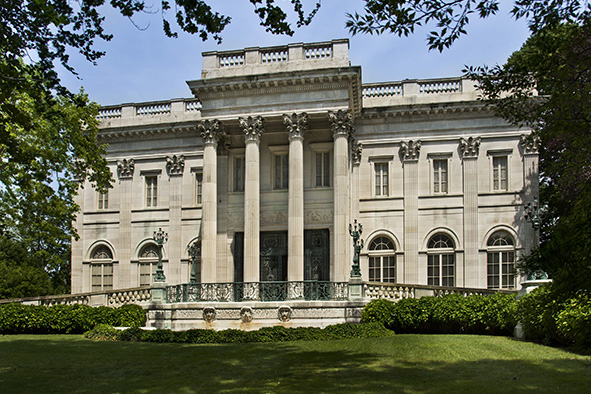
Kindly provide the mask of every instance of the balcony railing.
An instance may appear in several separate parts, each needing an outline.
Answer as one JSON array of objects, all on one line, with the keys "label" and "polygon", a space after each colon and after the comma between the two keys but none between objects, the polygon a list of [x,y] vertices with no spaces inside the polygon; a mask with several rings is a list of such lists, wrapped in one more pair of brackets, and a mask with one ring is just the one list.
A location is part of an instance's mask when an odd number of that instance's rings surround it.
[{"label": "balcony railing", "polygon": [[201,104],[198,99],[192,98],[187,98],[183,99],[179,99],[141,103],[133,103],[108,106],[104,106],[99,109],[98,120],[105,121],[113,119],[140,118],[152,117],[160,115],[183,114],[188,114],[200,112]]},{"label": "balcony railing", "polygon": [[300,282],[268,282],[212,283],[183,284],[167,287],[167,303],[212,301],[223,302],[260,301],[260,302],[275,301],[297,300],[320,301],[336,301],[348,299],[348,282],[302,281]]}]

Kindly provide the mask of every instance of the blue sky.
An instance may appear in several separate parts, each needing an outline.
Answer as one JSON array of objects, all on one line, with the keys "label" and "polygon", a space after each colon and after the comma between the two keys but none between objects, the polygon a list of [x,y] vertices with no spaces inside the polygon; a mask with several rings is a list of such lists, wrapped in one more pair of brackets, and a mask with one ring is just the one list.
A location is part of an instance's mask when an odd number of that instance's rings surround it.
[{"label": "blue sky", "polygon": [[[65,71],[59,72],[64,84],[75,91],[83,86],[92,100],[104,105],[169,99],[191,96],[185,81],[199,79],[201,70],[201,53],[205,51],[236,49],[257,46],[263,47],[299,42],[326,41],[337,38],[350,38],[350,63],[362,66],[363,83],[459,76],[465,65],[487,65],[502,64],[512,52],[519,49],[529,34],[524,20],[515,21],[508,15],[512,2],[505,0],[496,16],[483,20],[474,15],[465,35],[445,52],[428,51],[426,43],[427,28],[419,29],[410,37],[360,35],[352,37],[345,28],[346,12],[361,11],[364,2],[360,0],[325,0],[311,25],[297,30],[294,36],[276,36],[264,31],[248,0],[211,0],[209,4],[215,4],[216,10],[232,17],[232,22],[223,33],[223,42],[220,46],[213,41],[203,42],[199,37],[179,32],[179,39],[168,39],[162,31],[160,9],[153,8],[154,13],[138,15],[131,21],[106,6],[101,10],[106,17],[105,30],[115,35],[109,43],[97,42],[97,47],[107,53],[95,67],[76,54],[72,54],[72,64],[79,74],[80,80]],[[304,1],[309,7],[316,1]],[[277,0],[288,5],[289,0]],[[161,3],[154,1],[154,7]]]}]

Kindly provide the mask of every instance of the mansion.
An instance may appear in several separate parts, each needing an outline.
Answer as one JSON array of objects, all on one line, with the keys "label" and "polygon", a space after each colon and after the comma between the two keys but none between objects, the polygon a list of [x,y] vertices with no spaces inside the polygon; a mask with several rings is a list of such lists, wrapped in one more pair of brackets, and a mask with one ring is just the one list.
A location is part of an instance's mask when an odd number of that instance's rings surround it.
[{"label": "mansion", "polygon": [[101,107],[99,140],[108,145],[107,158],[114,180],[113,187],[103,195],[87,184],[76,198],[81,210],[75,224],[80,237],[72,246],[72,294],[152,286],[160,252],[153,234],[160,229],[168,235],[161,250],[166,286],[190,283],[349,282],[354,250],[349,225],[362,224],[360,260],[361,280],[371,282],[481,289],[518,289],[521,278],[515,271],[516,260],[535,246],[534,228],[524,219],[524,206],[538,194],[538,155],[536,142],[528,138],[530,132],[507,123],[481,100],[472,80],[453,78],[376,83],[362,83],[362,67],[350,64],[348,39],[326,42],[203,53],[202,78],[187,82],[192,98]]}]

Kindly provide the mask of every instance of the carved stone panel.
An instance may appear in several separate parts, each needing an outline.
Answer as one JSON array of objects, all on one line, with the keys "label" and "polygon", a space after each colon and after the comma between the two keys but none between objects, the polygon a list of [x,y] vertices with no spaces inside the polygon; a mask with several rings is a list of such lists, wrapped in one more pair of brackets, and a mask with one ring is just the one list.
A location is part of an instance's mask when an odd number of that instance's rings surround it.
[{"label": "carved stone panel", "polygon": [[122,160],[117,160],[117,168],[118,174],[120,179],[128,179],[133,177],[134,170],[135,168],[135,164],[134,159],[120,159]]},{"label": "carved stone panel", "polygon": [[462,137],[460,140],[460,150],[462,153],[463,158],[474,158],[478,156],[481,141],[481,137],[470,137],[466,139]]},{"label": "carved stone panel", "polygon": [[166,167],[168,172],[170,176],[178,175],[182,175],[184,170],[185,160],[183,155],[175,155],[171,156],[166,156]]},{"label": "carved stone panel", "polygon": [[420,150],[421,146],[421,141],[419,140],[416,141],[410,140],[407,142],[403,140],[400,144],[400,155],[404,161],[414,161],[419,159]]}]

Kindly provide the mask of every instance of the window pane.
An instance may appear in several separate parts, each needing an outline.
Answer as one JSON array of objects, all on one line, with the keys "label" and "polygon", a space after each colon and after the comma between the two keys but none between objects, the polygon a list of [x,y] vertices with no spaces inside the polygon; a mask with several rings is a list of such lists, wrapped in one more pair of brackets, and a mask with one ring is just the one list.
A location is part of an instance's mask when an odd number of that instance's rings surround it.
[{"label": "window pane", "polygon": [[324,161],[323,159],[324,165],[324,180],[323,185],[328,187],[329,185],[330,187],[330,166],[329,162],[330,158],[329,152],[325,152],[323,153]]},{"label": "window pane", "polygon": [[316,186],[322,186],[322,173],[323,175],[322,166],[322,153],[316,153]]}]

